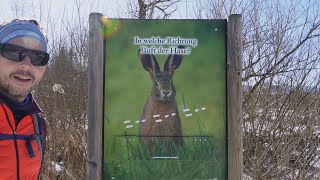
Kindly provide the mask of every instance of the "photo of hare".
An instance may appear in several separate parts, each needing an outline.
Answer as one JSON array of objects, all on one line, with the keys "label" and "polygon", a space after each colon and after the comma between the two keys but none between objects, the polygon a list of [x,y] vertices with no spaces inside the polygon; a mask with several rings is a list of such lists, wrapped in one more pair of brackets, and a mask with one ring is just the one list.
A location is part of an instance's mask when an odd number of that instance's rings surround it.
[{"label": "photo of hare", "polygon": [[227,115],[226,104],[226,20],[152,20],[130,19],[108,19],[118,24],[117,29],[112,35],[106,37],[105,44],[104,86],[103,153],[103,169],[104,179],[152,179],[156,180],[169,179],[225,179],[227,170],[227,129],[226,119]]},{"label": "photo of hare", "polygon": [[[164,151],[170,150],[173,146],[178,147],[184,146],[181,123],[175,98],[176,92],[173,81],[173,76],[175,72],[181,65],[183,57],[181,54],[170,54],[167,58],[162,72],[160,69],[159,64],[153,54],[139,54],[141,63],[145,71],[147,71],[151,77],[152,83],[151,93],[143,108],[143,112],[141,118],[146,121],[139,124],[139,134],[142,145],[146,147],[150,152],[154,153],[156,149]],[[179,47],[183,49],[183,46]]]}]

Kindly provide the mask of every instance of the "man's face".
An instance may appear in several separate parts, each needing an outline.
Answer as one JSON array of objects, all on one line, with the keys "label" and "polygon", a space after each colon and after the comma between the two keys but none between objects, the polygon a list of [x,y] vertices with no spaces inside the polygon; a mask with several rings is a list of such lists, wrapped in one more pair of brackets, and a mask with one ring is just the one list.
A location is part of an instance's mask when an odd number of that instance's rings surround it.
[{"label": "man's face", "polygon": [[[46,65],[44,66],[36,66],[31,64],[30,56],[26,56],[24,60],[20,62],[16,62],[8,59],[0,55],[0,93],[6,96],[15,101],[22,102],[26,97],[34,88],[38,84],[42,78],[46,69]],[[41,43],[37,40],[32,38],[26,37],[19,37],[10,41],[9,44],[14,44],[26,48],[34,50],[39,50],[44,51]]]}]

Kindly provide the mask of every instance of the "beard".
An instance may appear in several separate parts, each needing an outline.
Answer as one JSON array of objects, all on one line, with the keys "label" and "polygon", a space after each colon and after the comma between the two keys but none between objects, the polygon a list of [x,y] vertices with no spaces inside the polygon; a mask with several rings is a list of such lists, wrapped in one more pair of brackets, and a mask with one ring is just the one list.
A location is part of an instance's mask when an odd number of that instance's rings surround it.
[{"label": "beard", "polygon": [[25,98],[27,95],[31,93],[34,88],[38,83],[36,81],[32,86],[28,87],[22,87],[14,83],[10,83],[10,80],[14,79],[15,77],[13,76],[18,75],[22,75],[31,77],[31,81],[34,82],[35,80],[35,76],[31,73],[28,71],[20,70],[16,70],[18,71],[13,72],[8,75],[9,74],[2,74],[0,71],[0,93],[14,100]]}]

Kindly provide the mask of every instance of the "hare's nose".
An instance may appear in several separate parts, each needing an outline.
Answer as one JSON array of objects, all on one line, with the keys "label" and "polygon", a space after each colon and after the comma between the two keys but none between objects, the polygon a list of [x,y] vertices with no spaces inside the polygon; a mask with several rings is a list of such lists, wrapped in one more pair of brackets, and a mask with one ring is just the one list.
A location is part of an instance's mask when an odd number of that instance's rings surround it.
[{"label": "hare's nose", "polygon": [[162,91],[162,93],[166,96],[170,94],[171,93],[170,89],[169,91]]}]

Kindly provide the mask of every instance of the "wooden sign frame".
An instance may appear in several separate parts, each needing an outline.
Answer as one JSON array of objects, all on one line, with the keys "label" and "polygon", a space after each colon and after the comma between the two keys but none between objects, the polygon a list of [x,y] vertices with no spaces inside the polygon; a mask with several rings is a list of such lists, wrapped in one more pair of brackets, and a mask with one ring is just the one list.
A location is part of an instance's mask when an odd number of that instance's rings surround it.
[{"label": "wooden sign frame", "polygon": [[[103,96],[104,98],[104,80],[105,41],[101,31],[103,24],[102,19],[103,15],[99,13],[91,13],[89,17],[89,63],[88,67],[89,81],[88,117],[87,160],[87,179],[103,179],[102,167],[103,157],[102,158],[103,142],[104,101]],[[242,130],[242,87],[241,83],[242,65],[242,17],[238,14],[229,15],[227,27],[227,81],[227,112],[228,146],[228,179],[235,180],[243,179],[243,153]]]}]

